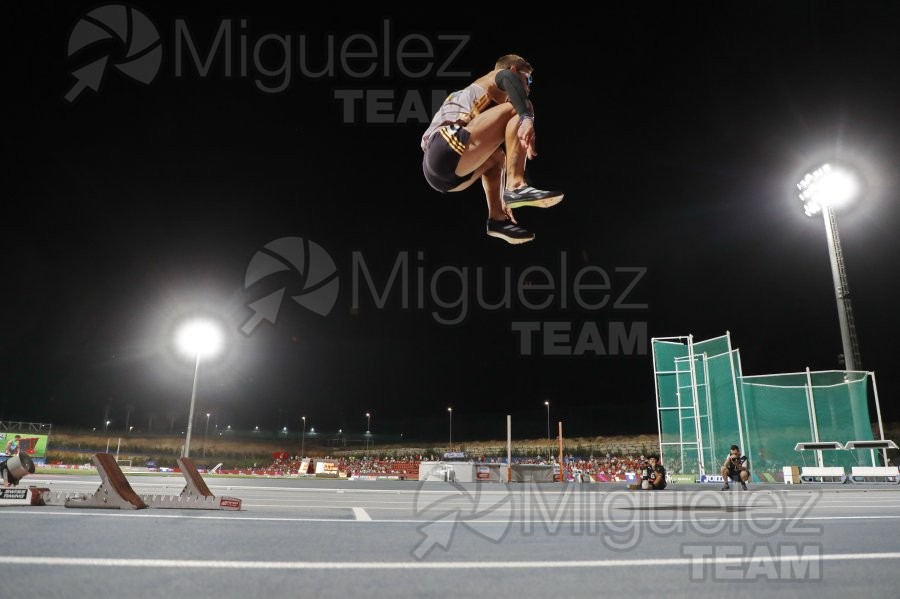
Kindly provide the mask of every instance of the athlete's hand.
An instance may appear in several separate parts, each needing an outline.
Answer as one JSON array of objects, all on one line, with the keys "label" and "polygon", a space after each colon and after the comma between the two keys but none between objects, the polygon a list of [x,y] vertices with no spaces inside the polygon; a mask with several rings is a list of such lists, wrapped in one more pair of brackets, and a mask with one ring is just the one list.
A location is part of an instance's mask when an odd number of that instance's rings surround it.
[{"label": "athlete's hand", "polygon": [[518,129],[517,136],[523,149],[526,151],[526,155],[528,159],[532,159],[537,156],[535,143],[536,135],[533,119],[529,118],[523,118]]}]

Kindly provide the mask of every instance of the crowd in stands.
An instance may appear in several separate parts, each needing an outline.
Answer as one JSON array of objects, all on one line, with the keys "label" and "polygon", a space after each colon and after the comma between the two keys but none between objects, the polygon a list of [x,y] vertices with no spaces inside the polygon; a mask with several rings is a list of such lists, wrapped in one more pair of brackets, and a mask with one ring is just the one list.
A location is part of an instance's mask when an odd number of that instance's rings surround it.
[{"label": "crowd in stands", "polygon": [[419,464],[422,460],[422,456],[405,456],[400,458],[388,457],[381,459],[368,457],[359,459],[351,458],[347,464],[347,471],[349,476],[356,476],[373,474],[378,475],[387,475],[400,476],[411,479],[418,479]]},{"label": "crowd in stands", "polygon": [[[341,476],[353,477],[374,475],[379,476],[395,476],[408,479],[417,479],[420,461],[438,461],[439,456],[414,455],[397,457],[368,457],[312,458],[316,461],[333,462]],[[645,456],[639,455],[615,456],[608,454],[602,458],[588,457],[564,456],[564,468],[567,480],[571,480],[576,472],[586,474],[598,481],[624,481],[627,473],[639,471],[645,462]],[[301,474],[303,460],[297,456],[276,459],[268,466],[241,469],[240,473],[276,476],[289,476]],[[557,456],[546,457],[536,456],[525,458],[513,458],[513,462],[523,464],[546,464],[553,465],[557,463]],[[505,462],[505,458],[482,456],[472,456],[471,461],[487,463]],[[310,469],[306,473],[313,474],[316,470]]]},{"label": "crowd in stands", "polygon": [[[646,461],[645,456],[639,455],[614,456],[609,454],[602,458],[586,457],[577,457],[571,454],[564,457],[564,468],[567,475],[567,480],[572,480],[576,472],[589,475],[595,480],[603,482],[614,481],[625,481],[627,472],[636,472],[642,469]],[[538,456],[534,458],[513,459],[513,463],[538,464],[556,464],[557,456],[551,456],[545,459]],[[488,457],[487,462],[505,461]]]},{"label": "crowd in stands", "polygon": [[576,459],[571,456],[566,462],[567,479],[571,479],[576,469],[589,475],[596,480],[602,482],[617,481],[625,481],[627,472],[638,472],[645,466],[645,456],[630,456],[610,456],[598,459],[591,458],[585,459]]},{"label": "crowd in stands", "polygon": [[301,472],[304,466],[304,460],[299,456],[292,456],[273,459],[272,463],[262,466],[256,464],[252,467],[236,470],[237,473],[273,476],[295,476],[301,474],[315,474],[315,462],[330,462],[336,467],[338,472],[343,476],[378,475],[395,475],[399,477],[414,479],[418,477],[419,464],[425,456],[416,456],[375,458],[371,457],[360,458],[350,457],[342,457],[336,458],[328,456],[312,458],[312,464],[306,463],[307,471]]}]

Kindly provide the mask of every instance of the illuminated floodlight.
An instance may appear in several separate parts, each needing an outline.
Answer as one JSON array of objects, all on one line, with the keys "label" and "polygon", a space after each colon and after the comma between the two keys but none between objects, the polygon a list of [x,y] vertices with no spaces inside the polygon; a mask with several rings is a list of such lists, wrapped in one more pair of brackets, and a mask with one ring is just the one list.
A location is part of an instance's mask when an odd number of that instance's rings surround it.
[{"label": "illuminated floodlight", "polygon": [[223,345],[223,335],[221,330],[213,321],[197,319],[187,322],[179,328],[176,337],[176,342],[180,351],[192,358],[213,356],[220,351]]},{"label": "illuminated floodlight", "polygon": [[807,216],[812,216],[822,211],[823,206],[840,207],[849,203],[856,195],[858,191],[858,183],[856,177],[848,171],[839,168],[835,168],[828,164],[825,164],[811,173],[807,173],[797,185],[801,202]]}]

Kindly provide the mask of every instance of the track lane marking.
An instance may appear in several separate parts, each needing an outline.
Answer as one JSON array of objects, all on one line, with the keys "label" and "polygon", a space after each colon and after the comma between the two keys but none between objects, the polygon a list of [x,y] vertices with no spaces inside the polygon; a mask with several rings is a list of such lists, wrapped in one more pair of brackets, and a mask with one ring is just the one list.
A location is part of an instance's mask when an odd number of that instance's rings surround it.
[{"label": "track lane marking", "polygon": [[[366,523],[381,524],[421,524],[431,522],[430,518],[425,517],[417,519],[372,519],[364,521],[353,518],[321,518],[248,516],[231,516],[184,514],[166,514],[128,511],[104,512],[74,510],[58,511],[48,511],[37,509],[16,509],[2,508],[0,512],[0,518],[5,515],[26,516],[48,516],[130,518],[183,519],[200,520],[282,522]],[[599,525],[608,524],[618,525],[631,523],[639,525],[704,522],[729,522],[754,521],[758,518],[751,517],[705,518],[685,518],[657,520],[632,519],[624,518],[619,520],[599,519],[590,521]],[[786,517],[778,518],[766,515],[761,517],[768,523],[776,521],[831,521],[835,522],[861,520],[900,520],[900,515],[816,516]],[[524,522],[519,518],[492,519],[476,518],[478,525],[487,524],[509,525]],[[560,524],[585,523],[583,519],[566,519],[558,521]],[[446,525],[454,525],[451,521]]]},{"label": "track lane marking", "polygon": [[372,521],[372,519],[366,511],[366,510],[360,507],[353,507],[352,510],[355,517],[357,521]]},{"label": "track lane marking", "polygon": [[[421,562],[321,562],[194,560],[62,557],[32,556],[4,556],[3,565],[144,568],[191,569],[272,570],[471,570],[494,569],[524,569],[565,568],[569,569],[588,568],[616,568],[642,566],[675,566],[696,565],[696,558],[664,558],[563,561],[511,561]],[[856,554],[852,553],[819,555],[811,556],[808,560],[835,561],[900,560],[900,552]],[[775,556],[715,557],[703,558],[703,564],[744,564],[752,561],[777,563],[787,561],[795,562],[799,556]]]}]

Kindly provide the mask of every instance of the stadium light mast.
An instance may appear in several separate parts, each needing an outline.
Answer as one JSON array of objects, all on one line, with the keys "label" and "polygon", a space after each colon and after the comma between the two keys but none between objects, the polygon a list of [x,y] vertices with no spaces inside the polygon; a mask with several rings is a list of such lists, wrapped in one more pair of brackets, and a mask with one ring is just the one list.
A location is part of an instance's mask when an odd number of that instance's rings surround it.
[{"label": "stadium light mast", "polygon": [[544,405],[546,406],[547,418],[547,437],[548,441],[551,439],[550,434],[550,402],[548,401],[544,401]]},{"label": "stadium light mast", "polygon": [[205,428],[204,439],[203,456],[206,457],[208,441],[208,432],[211,413],[207,412],[206,415],[206,426]]},{"label": "stadium light mast", "polygon": [[184,450],[184,457],[190,457],[190,447],[194,414],[198,385],[198,376],[201,357],[210,357],[214,355],[220,350],[223,343],[223,335],[218,326],[207,320],[192,320],[181,326],[176,337],[177,346],[185,355],[195,358],[195,367]]},{"label": "stadium light mast", "polygon": [[305,447],[306,425],[306,417],[302,415],[302,421],[303,427],[302,425],[301,448],[301,460],[305,455]]},{"label": "stadium light mast", "polygon": [[807,173],[797,185],[799,196],[806,214],[811,217],[821,212],[824,220],[836,298],[845,365],[847,371],[859,370],[862,366],[846,273],[834,209],[846,205],[855,198],[859,186],[854,175],[848,171],[825,164],[813,172]]}]

